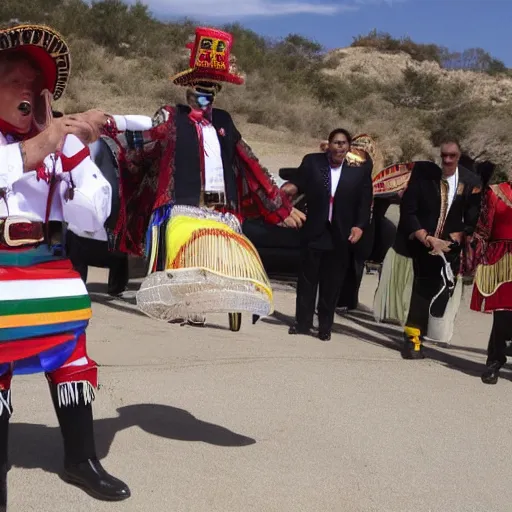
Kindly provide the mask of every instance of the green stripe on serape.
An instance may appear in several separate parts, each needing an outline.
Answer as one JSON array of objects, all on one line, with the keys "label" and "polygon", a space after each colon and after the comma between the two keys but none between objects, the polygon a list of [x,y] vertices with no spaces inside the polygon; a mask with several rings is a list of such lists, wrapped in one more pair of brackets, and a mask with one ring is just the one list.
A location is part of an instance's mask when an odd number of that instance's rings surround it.
[{"label": "green stripe on serape", "polygon": [[8,301],[0,301],[0,316],[20,315],[24,314],[45,313],[64,312],[84,309],[92,307],[89,295],[82,296],[47,298]]},{"label": "green stripe on serape", "polygon": [[64,258],[61,256],[56,256],[53,249],[44,244],[40,245],[41,246],[26,250],[0,250],[0,266],[13,266],[28,267],[34,265],[62,259]]}]

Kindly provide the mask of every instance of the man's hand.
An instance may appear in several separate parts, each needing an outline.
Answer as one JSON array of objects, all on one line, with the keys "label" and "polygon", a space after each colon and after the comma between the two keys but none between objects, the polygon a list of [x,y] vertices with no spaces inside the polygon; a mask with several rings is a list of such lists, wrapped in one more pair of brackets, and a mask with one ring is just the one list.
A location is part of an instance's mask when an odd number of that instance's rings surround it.
[{"label": "man's hand", "polygon": [[298,187],[292,183],[290,182],[285,182],[280,188],[290,199],[294,197],[298,194]]},{"label": "man's hand", "polygon": [[43,159],[50,154],[62,150],[67,135],[72,134],[78,138],[86,145],[95,140],[96,134],[96,130],[83,118],[79,116],[65,116],[58,118],[52,118],[48,127],[34,137],[22,142],[20,147],[24,166],[24,172],[28,172],[34,170]]},{"label": "man's hand", "polygon": [[450,251],[450,247],[451,242],[440,239],[432,236],[428,236],[426,241],[429,245],[432,250],[430,254],[438,255],[442,253],[446,253]]},{"label": "man's hand", "polygon": [[358,242],[361,238],[363,233],[362,229],[358,227],[352,227],[350,235],[348,239],[350,243],[354,244]]},{"label": "man's hand", "polygon": [[53,119],[48,128],[42,133],[45,133],[55,150],[61,150],[65,140],[65,138],[68,134],[74,134],[85,146],[93,142],[99,138],[99,131],[83,118],[79,115],[66,115],[60,118]]},{"label": "man's hand", "polygon": [[85,145],[89,145],[99,139],[102,130],[108,119],[108,117],[106,113],[98,109],[87,110],[86,112],[63,116],[63,119],[69,122],[78,122],[82,123],[79,134],[75,134]]},{"label": "man's hand", "polygon": [[298,229],[301,228],[306,219],[305,214],[296,208],[292,208],[290,215],[283,221],[286,227]]},{"label": "man's hand", "polygon": [[450,237],[453,241],[459,243],[457,244],[462,244],[463,238],[463,233],[461,232],[453,232],[455,233],[450,233]]}]

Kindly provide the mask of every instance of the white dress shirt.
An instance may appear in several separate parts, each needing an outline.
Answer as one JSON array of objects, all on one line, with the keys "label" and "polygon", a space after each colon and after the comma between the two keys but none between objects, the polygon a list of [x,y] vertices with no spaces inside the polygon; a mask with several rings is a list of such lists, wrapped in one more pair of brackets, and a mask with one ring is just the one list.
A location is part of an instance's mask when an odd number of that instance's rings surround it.
[{"label": "white dress shirt", "polygon": [[[42,163],[47,176],[53,175],[57,182],[51,204],[49,220],[67,222],[76,226],[81,230],[93,232],[102,228],[111,211],[111,187],[89,156],[84,154],[71,173],[63,171],[63,159],[52,154],[46,157]],[[37,170],[25,172],[19,144],[0,133],[0,187],[4,196],[0,200],[0,218],[19,216],[34,222],[44,222],[46,218],[47,203],[50,190],[50,186],[47,180],[38,178]],[[72,135],[67,135],[62,152],[63,157],[71,158],[83,150],[84,146],[78,138]],[[67,199],[68,191],[71,187],[71,175],[75,186],[73,199]]]},{"label": "white dress shirt", "polygon": [[448,185],[448,205],[447,212],[450,209],[455,197],[458,185],[459,177],[459,171],[457,166],[456,172],[450,176],[445,179]]},{"label": "white dress shirt", "polygon": [[329,220],[331,223],[332,219],[334,200],[335,194],[338,186],[341,175],[343,163],[338,167],[330,167],[331,183],[331,193],[329,209]]},{"label": "white dress shirt", "polygon": [[[113,118],[116,124],[116,128],[121,132],[128,130],[133,131],[145,131],[151,129],[153,121],[151,117],[140,115],[112,115]],[[107,241],[108,239],[106,229],[102,225],[100,229],[93,232],[83,230],[72,223],[68,226],[68,229],[77,235],[86,238],[102,241]],[[92,159],[95,159],[101,147],[100,142],[98,140],[89,146]]]},{"label": "white dress shirt", "polygon": [[224,193],[225,189],[224,180],[224,171],[221,153],[221,149],[220,144],[216,130],[213,125],[201,125],[203,136],[205,159],[205,191],[210,192],[217,192]]}]

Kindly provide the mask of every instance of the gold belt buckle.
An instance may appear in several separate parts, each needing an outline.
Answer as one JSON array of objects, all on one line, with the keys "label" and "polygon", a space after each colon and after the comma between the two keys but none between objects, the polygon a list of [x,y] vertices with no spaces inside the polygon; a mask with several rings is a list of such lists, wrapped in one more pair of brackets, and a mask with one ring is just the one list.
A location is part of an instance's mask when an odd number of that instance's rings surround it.
[{"label": "gold belt buckle", "polygon": [[12,240],[9,233],[11,226],[17,224],[21,223],[28,224],[34,224],[31,220],[18,216],[14,216],[3,219],[3,238],[6,244],[11,247],[18,247],[24,245],[28,245],[41,242],[45,239],[42,237],[39,239],[28,239]]}]

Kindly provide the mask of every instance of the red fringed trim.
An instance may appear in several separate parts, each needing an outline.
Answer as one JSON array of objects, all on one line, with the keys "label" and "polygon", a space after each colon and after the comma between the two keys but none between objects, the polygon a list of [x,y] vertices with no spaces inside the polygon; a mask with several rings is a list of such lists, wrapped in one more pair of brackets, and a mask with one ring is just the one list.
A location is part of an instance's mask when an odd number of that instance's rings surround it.
[{"label": "red fringed trim", "polygon": [[276,224],[283,222],[290,214],[292,209],[292,205],[285,193],[281,191],[277,185],[273,183],[269,177],[265,172],[247,144],[240,140],[236,147],[236,152],[238,159],[238,163],[243,166],[243,171],[239,174],[245,181],[249,190],[250,198],[242,197],[241,204],[242,214],[247,217],[254,216],[256,211],[269,223]]},{"label": "red fringed trim", "polygon": [[176,138],[175,115],[175,107],[166,106],[161,109],[169,114],[168,119],[147,131],[140,134],[143,139],[143,147],[130,148],[120,140],[122,135],[111,136],[116,132],[112,129],[107,135],[112,138],[118,147],[117,158],[120,174],[119,190],[120,200],[119,214],[114,233],[117,239],[116,250],[141,257],[144,255],[144,239],[151,216],[154,210],[171,202],[174,185],[174,159]]},{"label": "red fringed trim", "polygon": [[[88,357],[86,347],[86,335],[83,334],[78,337],[77,343],[73,352],[64,365],[60,368],[52,372],[48,375],[48,379],[54,384],[59,384],[67,382],[72,382],[87,381],[95,388],[97,387],[98,381],[97,363]],[[86,358],[87,362],[86,364],[74,365],[70,365],[70,363],[74,363],[82,358]]]},{"label": "red fringed trim", "polygon": [[98,386],[98,371],[96,363],[90,359],[88,365],[76,366],[62,367],[48,374],[47,378],[52,383],[56,385],[71,382],[88,382],[95,390]]}]

